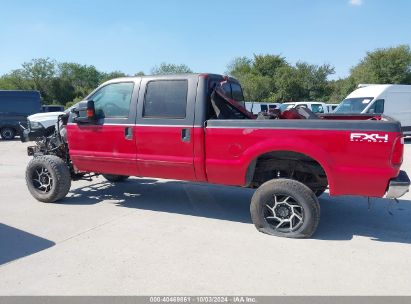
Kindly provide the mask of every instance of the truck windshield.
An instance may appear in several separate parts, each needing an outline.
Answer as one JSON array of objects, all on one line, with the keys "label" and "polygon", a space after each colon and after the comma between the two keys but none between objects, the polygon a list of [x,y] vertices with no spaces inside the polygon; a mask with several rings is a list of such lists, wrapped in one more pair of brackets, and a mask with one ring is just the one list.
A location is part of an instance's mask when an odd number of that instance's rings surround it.
[{"label": "truck windshield", "polygon": [[348,98],[342,101],[339,106],[335,109],[334,113],[361,113],[370,103],[373,99],[373,97],[363,97],[359,98]]}]

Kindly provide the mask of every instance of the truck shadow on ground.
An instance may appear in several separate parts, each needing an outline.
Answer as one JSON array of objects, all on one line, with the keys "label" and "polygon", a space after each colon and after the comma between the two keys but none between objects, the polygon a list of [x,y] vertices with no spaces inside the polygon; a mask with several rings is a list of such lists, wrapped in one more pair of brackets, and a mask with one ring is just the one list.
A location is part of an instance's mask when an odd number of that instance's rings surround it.
[{"label": "truck shadow on ground", "polygon": [[[159,181],[155,179],[140,178],[134,179],[118,184],[106,182],[100,182],[72,190],[67,198],[62,203],[70,205],[83,205],[94,204],[106,201],[122,207],[181,214],[252,224],[249,209],[251,198],[254,192],[250,189],[176,181]],[[350,240],[355,236],[368,237],[373,240],[385,242],[411,243],[411,200],[400,200],[400,204],[393,203],[393,201],[384,199],[371,199],[372,209],[368,209],[367,199],[362,197],[331,197],[327,194],[323,194],[320,198],[321,210],[321,218],[319,227],[312,239],[327,240]]]},{"label": "truck shadow on ground", "polygon": [[46,239],[37,236],[29,233],[4,224],[0,223],[0,265],[7,263],[12,261],[35,253],[51,247],[55,245],[55,243]]}]

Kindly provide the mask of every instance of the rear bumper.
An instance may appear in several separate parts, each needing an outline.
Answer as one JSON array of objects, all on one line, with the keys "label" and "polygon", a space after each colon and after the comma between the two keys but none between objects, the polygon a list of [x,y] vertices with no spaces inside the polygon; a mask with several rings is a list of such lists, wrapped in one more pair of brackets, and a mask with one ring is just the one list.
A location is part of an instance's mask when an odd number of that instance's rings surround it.
[{"label": "rear bumper", "polygon": [[398,198],[402,196],[409,191],[410,184],[410,180],[406,172],[404,171],[400,171],[399,175],[395,178],[390,180],[388,189],[386,194],[385,197],[393,199],[394,198]]}]

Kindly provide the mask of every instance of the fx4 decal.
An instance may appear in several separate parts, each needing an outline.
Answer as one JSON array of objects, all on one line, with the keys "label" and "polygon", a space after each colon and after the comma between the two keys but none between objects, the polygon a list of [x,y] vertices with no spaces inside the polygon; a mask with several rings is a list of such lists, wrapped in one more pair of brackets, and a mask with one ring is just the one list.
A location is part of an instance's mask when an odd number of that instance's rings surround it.
[{"label": "fx4 decal", "polygon": [[368,142],[377,143],[388,142],[388,134],[382,135],[376,134],[356,133],[351,133],[350,136],[350,141],[357,142]]}]

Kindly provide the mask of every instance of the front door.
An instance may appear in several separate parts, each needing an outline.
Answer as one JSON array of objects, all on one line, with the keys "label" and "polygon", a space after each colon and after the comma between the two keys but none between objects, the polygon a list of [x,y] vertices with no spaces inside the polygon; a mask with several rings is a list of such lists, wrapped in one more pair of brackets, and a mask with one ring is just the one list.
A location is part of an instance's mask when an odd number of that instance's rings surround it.
[{"label": "front door", "polygon": [[139,175],[136,163],[136,145],[133,131],[136,114],[136,107],[139,88],[139,82],[130,81],[128,82],[118,82],[110,83],[98,89],[86,99],[94,101],[96,112],[98,119],[95,124],[82,124],[70,122],[67,127],[68,139],[71,159],[76,167],[80,170],[89,172],[104,173],[135,176]]},{"label": "front door", "polygon": [[142,79],[141,88],[146,88],[140,91],[138,108],[135,132],[137,147],[137,162],[140,175],[145,176],[187,180],[195,180],[195,172],[193,162],[194,120],[194,114],[195,98],[198,78],[192,77],[178,76],[172,78],[168,77],[151,79],[147,78]]}]

